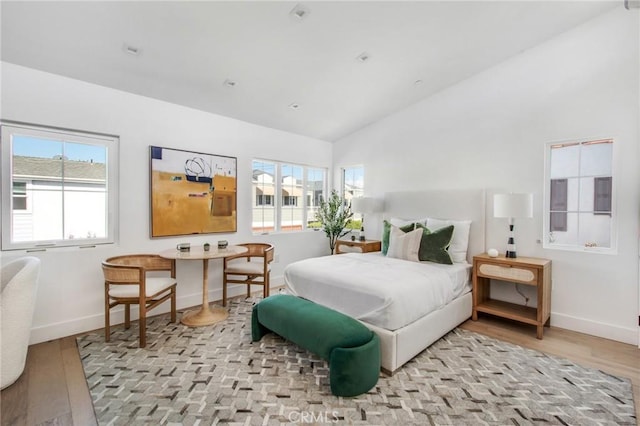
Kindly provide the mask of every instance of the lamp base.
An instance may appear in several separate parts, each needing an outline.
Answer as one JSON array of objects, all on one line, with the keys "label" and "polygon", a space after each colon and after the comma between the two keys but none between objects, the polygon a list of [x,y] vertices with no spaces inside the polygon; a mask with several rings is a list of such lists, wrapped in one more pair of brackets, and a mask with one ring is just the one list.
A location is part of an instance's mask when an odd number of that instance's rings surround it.
[{"label": "lamp base", "polygon": [[517,258],[516,251],[516,246],[514,236],[514,225],[510,222],[509,227],[510,234],[509,236],[507,245],[506,256],[508,258]]}]

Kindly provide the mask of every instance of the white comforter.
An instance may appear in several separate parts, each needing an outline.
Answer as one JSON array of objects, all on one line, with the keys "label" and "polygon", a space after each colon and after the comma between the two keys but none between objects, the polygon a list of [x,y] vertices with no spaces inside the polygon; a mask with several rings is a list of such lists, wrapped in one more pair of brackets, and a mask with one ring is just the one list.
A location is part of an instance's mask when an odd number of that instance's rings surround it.
[{"label": "white comforter", "polygon": [[[349,253],[345,254],[306,259],[289,265],[285,268],[284,277],[288,289],[291,293],[331,308],[368,323],[390,330],[396,330],[444,306],[461,293],[461,288],[467,286],[469,265],[437,265],[427,262],[412,262],[383,256],[377,253],[365,254]],[[461,275],[465,277],[460,285],[455,278]]]}]

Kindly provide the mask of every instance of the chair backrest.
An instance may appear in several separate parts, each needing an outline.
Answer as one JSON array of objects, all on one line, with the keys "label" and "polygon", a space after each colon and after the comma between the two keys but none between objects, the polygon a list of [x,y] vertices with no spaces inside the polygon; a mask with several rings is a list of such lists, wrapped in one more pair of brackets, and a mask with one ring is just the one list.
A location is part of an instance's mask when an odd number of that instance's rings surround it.
[{"label": "chair backrest", "polygon": [[155,254],[133,254],[131,255],[122,255],[109,258],[102,262],[102,267],[105,279],[108,283],[117,283],[121,284],[128,283],[137,283],[141,281],[145,273],[149,271],[167,271],[171,272],[171,276],[175,278],[175,260],[163,258]]},{"label": "chair backrest", "polygon": [[264,243],[243,243],[237,245],[245,247],[249,250],[232,258],[245,257],[259,257],[263,258],[266,263],[272,262],[274,258],[274,247],[272,244]]},{"label": "chair backrest", "polygon": [[26,256],[13,261],[3,266],[2,266],[0,275],[1,285],[2,293],[11,282],[13,287],[15,282],[22,282],[31,281],[36,282],[39,274],[40,259],[30,256]]}]

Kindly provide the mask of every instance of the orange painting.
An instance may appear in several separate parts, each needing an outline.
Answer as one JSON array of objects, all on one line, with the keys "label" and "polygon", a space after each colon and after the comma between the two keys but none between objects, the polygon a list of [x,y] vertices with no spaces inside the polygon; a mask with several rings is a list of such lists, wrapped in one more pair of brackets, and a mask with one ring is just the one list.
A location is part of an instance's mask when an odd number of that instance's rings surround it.
[{"label": "orange painting", "polygon": [[237,232],[236,191],[237,178],[236,173],[236,158],[151,146],[150,150],[151,166],[151,237],[157,237],[181,235],[232,232]]}]

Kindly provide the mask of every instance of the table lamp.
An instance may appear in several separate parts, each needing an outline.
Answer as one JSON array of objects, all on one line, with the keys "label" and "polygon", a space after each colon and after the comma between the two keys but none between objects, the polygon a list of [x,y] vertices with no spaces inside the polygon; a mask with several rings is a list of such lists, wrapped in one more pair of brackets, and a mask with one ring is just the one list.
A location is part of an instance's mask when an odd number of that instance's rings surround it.
[{"label": "table lamp", "polygon": [[362,223],[359,237],[360,241],[365,241],[364,222],[364,215],[370,213],[376,213],[382,211],[383,207],[383,200],[370,197],[356,197],[351,200],[351,207],[352,211],[362,214]]},{"label": "table lamp", "polygon": [[508,194],[494,194],[494,217],[499,218],[508,218],[509,228],[510,232],[507,245],[506,258],[516,258],[516,246],[514,236],[514,218],[529,218],[533,217],[533,194],[522,194],[510,193]]}]

